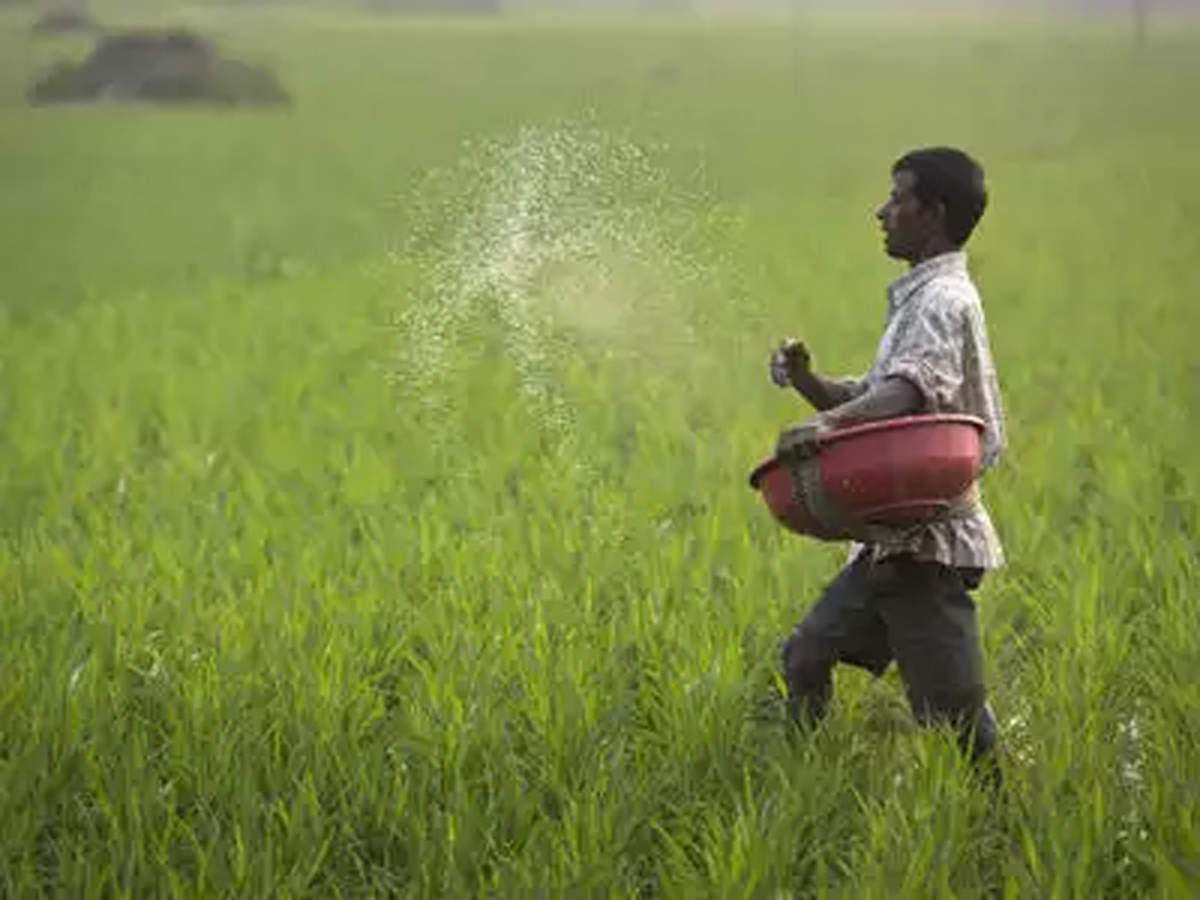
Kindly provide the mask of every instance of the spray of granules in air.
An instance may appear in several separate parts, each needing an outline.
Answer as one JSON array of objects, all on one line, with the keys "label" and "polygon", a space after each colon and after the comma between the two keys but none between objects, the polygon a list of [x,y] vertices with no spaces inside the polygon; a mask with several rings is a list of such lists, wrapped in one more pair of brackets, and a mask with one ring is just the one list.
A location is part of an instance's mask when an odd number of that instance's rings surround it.
[{"label": "spray of granules in air", "polygon": [[556,377],[566,356],[580,352],[647,362],[682,359],[693,338],[688,304],[709,277],[709,265],[687,249],[705,208],[702,190],[681,188],[655,160],[664,148],[647,149],[592,126],[523,128],[512,140],[469,145],[456,165],[430,173],[408,204],[413,221],[404,260],[418,269],[413,287],[398,318],[397,369],[412,403],[428,408],[454,404],[454,353],[485,327],[496,332],[518,377],[522,399],[541,426],[568,440],[574,427],[573,410]]}]

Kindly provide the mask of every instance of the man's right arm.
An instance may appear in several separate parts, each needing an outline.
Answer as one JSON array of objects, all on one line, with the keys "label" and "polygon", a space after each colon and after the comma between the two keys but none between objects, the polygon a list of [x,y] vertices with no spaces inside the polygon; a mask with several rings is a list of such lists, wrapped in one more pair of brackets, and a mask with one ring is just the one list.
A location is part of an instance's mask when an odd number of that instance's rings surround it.
[{"label": "man's right arm", "polygon": [[792,385],[817,411],[824,411],[843,404],[860,396],[866,392],[866,385],[862,380],[853,378],[834,379],[822,376],[810,370],[792,380]]},{"label": "man's right arm", "polygon": [[824,411],[852,400],[866,392],[866,385],[863,380],[854,378],[830,378],[822,376],[811,369],[811,357],[805,344],[801,341],[788,338],[775,353],[786,375],[786,381],[802,395],[817,411]]}]

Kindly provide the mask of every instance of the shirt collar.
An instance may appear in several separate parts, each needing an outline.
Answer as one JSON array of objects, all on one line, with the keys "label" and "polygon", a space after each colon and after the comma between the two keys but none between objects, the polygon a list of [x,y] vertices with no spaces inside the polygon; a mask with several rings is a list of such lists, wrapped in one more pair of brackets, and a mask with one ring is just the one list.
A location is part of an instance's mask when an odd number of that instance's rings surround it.
[{"label": "shirt collar", "polygon": [[956,250],[937,255],[921,262],[890,283],[887,288],[889,311],[893,312],[907,301],[916,291],[935,277],[948,274],[966,272],[966,252],[961,250]]}]

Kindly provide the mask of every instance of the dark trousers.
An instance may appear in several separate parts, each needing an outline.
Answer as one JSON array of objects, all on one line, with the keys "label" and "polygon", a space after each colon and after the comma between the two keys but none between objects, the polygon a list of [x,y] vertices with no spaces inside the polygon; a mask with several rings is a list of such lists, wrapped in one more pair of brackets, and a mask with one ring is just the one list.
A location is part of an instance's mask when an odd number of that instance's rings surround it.
[{"label": "dark trousers", "polygon": [[949,723],[958,731],[960,747],[974,763],[992,757],[997,738],[996,724],[985,699],[981,648],[977,630],[975,605],[968,591],[979,585],[980,570],[963,570],[903,555],[873,561],[865,551],[838,574],[783,644],[782,659],[790,712],[801,723],[812,724],[824,714],[832,693],[832,667],[838,662],[853,664],[881,676],[893,659],[897,662],[914,716],[920,724]]}]

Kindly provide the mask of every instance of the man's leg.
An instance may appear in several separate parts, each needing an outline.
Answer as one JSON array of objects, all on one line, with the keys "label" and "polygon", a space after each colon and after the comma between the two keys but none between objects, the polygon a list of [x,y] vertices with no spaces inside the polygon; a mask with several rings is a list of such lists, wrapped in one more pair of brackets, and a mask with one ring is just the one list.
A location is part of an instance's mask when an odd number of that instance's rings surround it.
[{"label": "man's leg", "polygon": [[990,770],[990,778],[999,777],[993,765],[998,735],[993,715],[985,699],[982,653],[978,634],[975,605],[958,570],[934,562],[899,557],[882,560],[871,575],[878,591],[880,613],[887,625],[888,636],[905,684],[914,715],[921,724],[949,723],[957,730],[960,747],[972,762]]},{"label": "man's leg", "polygon": [[844,568],[826,587],[818,601],[792,630],[782,646],[782,667],[788,693],[788,711],[793,720],[804,725],[813,725],[824,715],[832,693],[832,668],[838,660],[860,666],[880,675],[891,661],[885,624],[878,613],[868,580],[869,559],[861,555]]}]

